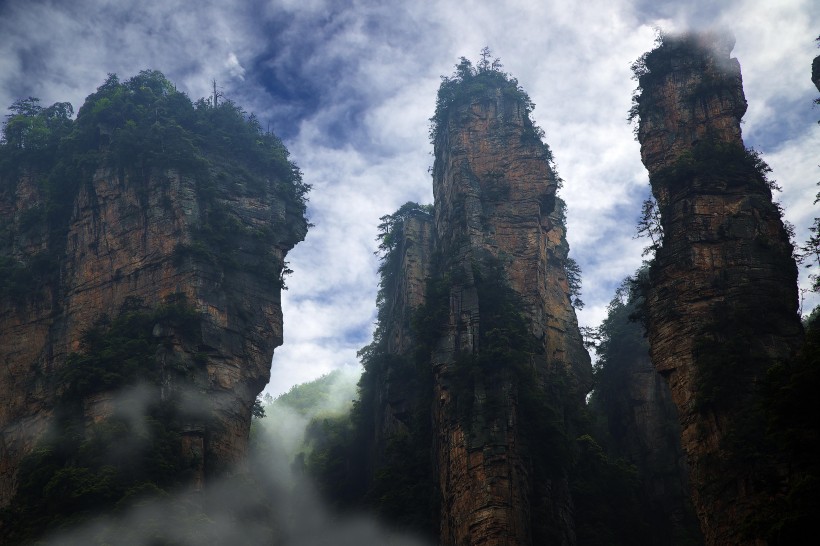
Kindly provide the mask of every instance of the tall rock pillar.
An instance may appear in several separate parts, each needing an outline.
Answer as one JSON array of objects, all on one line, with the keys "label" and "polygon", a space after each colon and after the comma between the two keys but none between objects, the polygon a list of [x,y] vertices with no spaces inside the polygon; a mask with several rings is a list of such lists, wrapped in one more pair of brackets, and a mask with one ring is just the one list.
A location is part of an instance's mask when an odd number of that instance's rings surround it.
[{"label": "tall rock pillar", "polygon": [[[504,367],[490,346],[497,342],[493,330],[499,308],[493,301],[499,294],[488,286],[489,278],[501,271],[502,283],[516,293],[517,311],[526,321],[533,344],[527,365],[533,372],[535,387],[545,398],[554,393],[562,431],[591,386],[591,368],[571,306],[565,264],[568,249],[556,205],[557,178],[550,166],[550,154],[528,116],[530,105],[516,83],[485,67],[471,73],[461,66],[463,81],[447,81],[442,87],[439,101],[447,101],[448,83],[457,87],[449,103],[436,114],[434,189],[437,249],[444,260],[438,278],[449,276],[448,317],[432,359],[434,378],[434,451],[441,494],[441,545],[574,544],[572,506],[564,468],[558,462],[540,474],[534,467],[534,445],[538,440],[526,431],[523,388],[520,375],[496,371]],[[525,350],[512,343],[508,350]]]},{"label": "tall rock pillar", "polygon": [[749,524],[769,498],[762,482],[772,469],[756,456],[752,437],[763,432],[754,410],[757,384],[772,363],[789,357],[800,343],[802,329],[797,312],[796,268],[789,238],[765,177],[765,167],[756,155],[744,149],[739,121],[747,109],[739,64],[730,54],[735,40],[715,33],[665,37],[662,44],[636,64],[640,90],[633,113],[640,117],[638,132],[642,157],[660,213],[663,239],[651,268],[647,296],[648,330],[653,365],[668,379],[682,426],[682,445],[688,456],[693,500],[707,544],[760,544]]}]

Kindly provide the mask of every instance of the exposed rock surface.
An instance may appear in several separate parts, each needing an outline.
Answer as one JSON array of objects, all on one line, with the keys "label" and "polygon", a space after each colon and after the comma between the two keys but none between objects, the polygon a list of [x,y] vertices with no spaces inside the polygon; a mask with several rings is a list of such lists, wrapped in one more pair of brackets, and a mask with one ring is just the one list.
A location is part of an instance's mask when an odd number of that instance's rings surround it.
[{"label": "exposed rock surface", "polygon": [[680,427],[677,421],[677,414],[667,382],[653,369],[649,356],[645,354],[633,360],[629,369],[624,370],[626,387],[623,393],[620,420],[615,419],[616,415],[609,413],[610,426],[621,429],[612,433],[617,438],[615,452],[636,466],[644,486],[644,491],[654,510],[649,520],[665,533],[659,537],[660,542],[668,544],[685,543],[684,537],[694,541],[697,534],[697,526],[688,493],[688,471],[680,443]]},{"label": "exposed rock surface", "polygon": [[658,544],[697,544],[700,534],[689,494],[687,464],[680,442],[680,424],[668,383],[653,367],[649,355],[649,348],[642,326],[630,318],[637,310],[634,302],[616,299],[609,305],[609,314],[602,328],[603,339],[600,347],[596,385],[590,403],[590,411],[600,418],[604,429],[600,434],[602,442],[613,456],[635,465],[648,507],[646,517],[651,529],[652,542]]},{"label": "exposed rock surface", "polygon": [[[266,189],[251,191],[229,179],[221,179],[206,199],[196,180],[171,170],[141,179],[100,168],[77,192],[68,228],[57,243],[46,236],[49,226],[21,227],[19,219],[28,209],[43,205],[31,176],[0,180],[0,213],[11,220],[4,226],[3,255],[27,263],[39,252],[54,253],[61,264],[56,282],[42,281],[24,298],[5,297],[0,303],[0,432],[0,506],[7,504],[16,492],[18,464],[49,427],[56,394],[61,390],[53,379],[70,352],[79,350],[82,334],[104,316],[115,317],[128,302],[139,301],[147,310],[184,297],[201,315],[201,336],[195,344],[158,324],[153,335],[164,342],[158,357],[163,367],[162,397],[176,391],[198,406],[185,428],[183,448],[200,461],[197,482],[225,471],[239,461],[245,452],[253,402],[269,379],[272,350],[283,342],[279,276],[287,253],[307,232],[301,208],[287,205],[270,182]],[[188,250],[215,210],[233,219],[236,227],[231,265]],[[102,393],[84,401],[86,417],[92,422],[108,417],[117,405],[116,393]]]},{"label": "exposed rock surface", "polygon": [[[568,248],[554,214],[557,180],[549,165],[548,150],[535,135],[523,101],[492,88],[481,97],[452,109],[435,142],[434,185],[437,247],[456,279],[449,293],[449,315],[446,328],[433,355],[434,395],[433,405],[435,454],[441,494],[441,544],[536,544],[549,532],[560,534],[556,543],[573,544],[572,504],[565,478],[535,484],[525,436],[519,424],[517,388],[514,378],[495,385],[477,383],[469,396],[474,399],[471,425],[466,428],[458,413],[451,384],[454,363],[459,355],[478,352],[482,321],[482,303],[476,287],[475,269],[487,256],[500,263],[513,290],[522,298],[524,315],[530,320],[532,333],[542,346],[532,358],[545,391],[556,387],[551,382],[558,375],[566,378],[565,392],[570,406],[579,407],[591,385],[590,358],[583,347],[569,293],[564,262]],[[486,406],[491,391],[503,399],[501,414],[490,412]]]},{"label": "exposed rock surface", "polygon": [[738,60],[729,57],[734,40],[714,33],[665,38],[661,46],[646,57],[646,72],[638,80],[642,91],[636,104],[640,122],[638,132],[642,155],[659,208],[664,236],[650,273],[647,307],[652,363],[669,382],[682,427],[682,445],[689,459],[693,500],[707,544],[744,544],[758,540],[742,525],[770,500],[762,494],[753,465],[742,464],[741,453],[731,447],[731,435],[737,434],[750,408],[755,385],[772,362],[789,357],[800,343],[802,330],[797,313],[796,270],[789,238],[756,159],[743,151],[740,121],[746,109]]},{"label": "exposed rock surface", "polygon": [[[386,345],[387,352],[394,355],[411,356],[415,348],[411,327],[414,313],[425,303],[427,283],[432,271],[434,246],[434,225],[432,216],[426,212],[414,211],[403,221],[401,237],[396,250],[398,261],[394,284],[389,291],[387,336]],[[388,439],[407,431],[419,394],[400,378],[396,369],[388,367],[379,379],[380,386],[376,390],[375,413],[377,420],[375,424],[375,444],[371,455],[374,460],[379,460],[383,454]]]}]

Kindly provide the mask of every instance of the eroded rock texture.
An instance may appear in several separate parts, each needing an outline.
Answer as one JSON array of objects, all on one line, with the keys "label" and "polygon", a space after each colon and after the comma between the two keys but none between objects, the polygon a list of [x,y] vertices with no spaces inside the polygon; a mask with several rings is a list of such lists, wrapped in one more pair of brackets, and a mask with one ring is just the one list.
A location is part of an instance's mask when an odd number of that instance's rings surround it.
[{"label": "eroded rock texture", "polygon": [[642,157],[661,216],[664,237],[650,272],[647,304],[652,363],[668,379],[682,426],[682,445],[688,456],[693,500],[707,544],[756,543],[755,530],[744,526],[768,500],[752,445],[737,443],[759,425],[752,418],[756,385],[772,362],[790,357],[800,341],[802,330],[797,313],[796,270],[789,239],[756,156],[744,150],[739,122],[746,109],[739,63],[729,56],[734,40],[718,34],[699,34],[664,38],[663,44],[645,57],[645,70],[639,72],[641,93],[636,101]]},{"label": "eroded rock texture", "polygon": [[813,59],[812,66],[812,81],[816,87],[820,90],[820,54]]},{"label": "eroded rock texture", "polygon": [[490,328],[489,296],[481,297],[478,277],[491,275],[486,263],[499,264],[507,281],[520,300],[538,346],[530,360],[543,392],[559,390],[566,405],[560,411],[575,411],[591,385],[591,364],[583,345],[571,303],[564,262],[568,248],[555,213],[557,179],[549,164],[549,152],[536,135],[523,100],[499,88],[490,88],[480,96],[452,108],[435,141],[434,187],[437,246],[445,262],[441,271],[448,271],[452,278],[445,329],[433,354],[434,390],[433,406],[435,457],[441,495],[441,543],[448,545],[539,544],[551,539],[556,544],[574,544],[571,501],[565,473],[560,469],[536,481],[529,449],[535,439],[527,437],[520,422],[520,386],[516,377],[507,374],[498,381],[476,379],[467,394],[471,410],[466,417],[453,383],[457,359],[481,351],[482,328]]},{"label": "eroded rock texture", "polygon": [[697,544],[701,542],[699,528],[689,494],[686,459],[680,444],[680,428],[677,409],[673,401],[668,383],[653,367],[649,355],[649,348],[642,325],[632,319],[638,308],[634,300],[629,300],[622,293],[609,304],[609,314],[601,329],[602,339],[600,347],[595,389],[589,404],[590,411],[601,418],[602,429],[598,434],[611,455],[635,465],[646,503],[645,516],[652,544]]},{"label": "eroded rock texture", "polygon": [[[435,240],[433,218],[429,213],[417,210],[410,213],[402,223],[401,234],[395,253],[397,260],[394,282],[387,291],[387,301],[386,349],[387,353],[411,359],[416,345],[411,326],[414,315],[426,300],[427,283],[432,271]],[[391,438],[407,432],[411,425],[412,415],[420,398],[419,385],[411,385],[396,366],[387,366],[379,377],[379,386],[375,391],[375,405],[374,442],[371,455],[372,461],[380,461],[383,457],[387,441]],[[373,474],[371,468],[367,474]]]},{"label": "eroded rock texture", "polygon": [[[0,432],[0,507],[8,503],[16,491],[18,464],[50,427],[56,397],[64,386],[54,382],[69,353],[80,350],[83,333],[105,316],[115,318],[124,307],[155,309],[163,304],[184,301],[200,314],[199,331],[193,340],[183,337],[171,326],[156,324],[153,335],[160,347],[156,356],[162,371],[159,397],[179,396],[185,401],[189,421],[183,424],[183,449],[198,466],[195,482],[200,484],[211,475],[220,475],[240,461],[246,450],[253,401],[269,379],[271,358],[275,347],[282,343],[282,316],[279,279],[286,253],[307,233],[302,207],[287,204],[270,180],[265,188],[248,189],[236,180],[221,177],[206,193],[197,179],[169,170],[146,178],[123,175],[101,167],[76,193],[67,230],[44,224],[29,226],[20,223],[26,212],[45,205],[38,196],[37,173],[0,181],[0,210],[5,220],[2,256],[30,264],[39,255],[60,261],[57,276],[33,280],[28,294],[5,294],[0,306]],[[98,392],[82,401],[88,423],[102,421],[116,411],[122,400],[119,392]],[[230,220],[221,235],[230,238],[230,260],[221,246],[202,236],[217,216]]]}]

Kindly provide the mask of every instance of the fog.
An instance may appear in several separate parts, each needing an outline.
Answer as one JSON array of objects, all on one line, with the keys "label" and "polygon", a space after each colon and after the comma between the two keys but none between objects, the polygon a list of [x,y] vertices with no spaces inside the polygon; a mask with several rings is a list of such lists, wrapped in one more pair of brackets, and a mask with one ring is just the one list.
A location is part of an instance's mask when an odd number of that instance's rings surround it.
[{"label": "fog", "polygon": [[[331,512],[321,500],[309,478],[294,474],[291,469],[294,457],[301,449],[305,427],[313,417],[336,415],[349,409],[356,392],[357,369],[333,374],[326,395],[319,397],[319,403],[307,410],[293,407],[279,400],[267,404],[265,418],[255,419],[251,452],[241,471],[237,470],[219,481],[208,483],[202,491],[186,490],[138,501],[124,511],[117,511],[94,518],[76,527],[64,528],[37,543],[49,546],[104,544],[135,546],[220,544],[305,546],[312,545],[369,545],[423,546],[423,541],[393,532],[367,514],[341,516]],[[115,414],[126,415],[134,431],[145,431],[144,422],[151,395],[145,386],[125,391],[111,402]],[[122,450],[116,446],[109,446],[113,454]]]}]

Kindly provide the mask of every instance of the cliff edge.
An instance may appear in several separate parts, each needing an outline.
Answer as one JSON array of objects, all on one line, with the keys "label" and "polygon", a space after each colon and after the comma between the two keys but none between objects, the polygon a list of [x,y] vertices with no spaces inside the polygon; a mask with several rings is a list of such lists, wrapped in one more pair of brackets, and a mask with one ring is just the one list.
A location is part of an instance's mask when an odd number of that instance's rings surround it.
[{"label": "cliff edge", "polygon": [[[308,189],[280,141],[230,101],[193,103],[158,72],[146,71],[122,83],[113,75],[87,99],[74,121],[67,103],[41,109],[34,98],[15,103],[6,123],[0,157],[0,264],[4,273],[0,304],[0,387],[5,396],[0,412],[0,507],[14,500],[14,506],[35,508],[38,493],[31,483],[31,473],[44,471],[32,457],[54,452],[54,441],[67,443],[62,456],[49,457],[48,464],[95,471],[94,465],[80,456],[80,443],[125,412],[139,411],[149,420],[160,407],[174,415],[164,421],[182,456],[186,479],[168,478],[159,488],[181,485],[200,487],[210,479],[232,470],[245,454],[254,398],[269,380],[272,353],[282,342],[281,294],[286,253],[306,235],[305,196]],[[135,410],[132,392],[141,393]],[[75,436],[63,434],[70,425]]]}]

